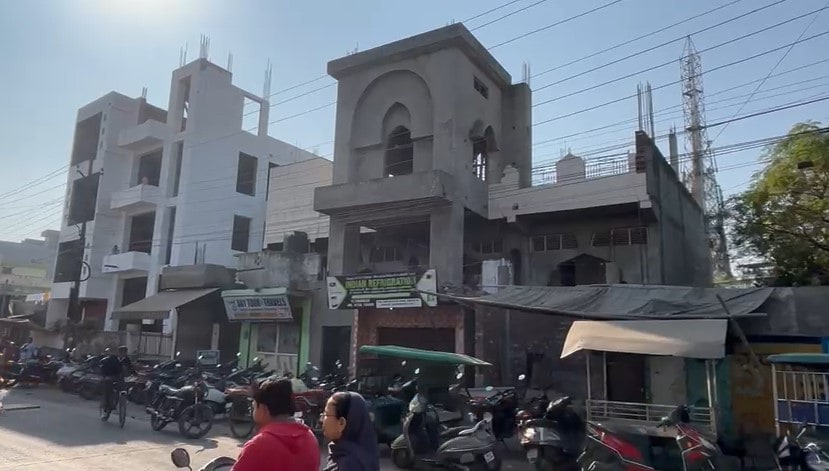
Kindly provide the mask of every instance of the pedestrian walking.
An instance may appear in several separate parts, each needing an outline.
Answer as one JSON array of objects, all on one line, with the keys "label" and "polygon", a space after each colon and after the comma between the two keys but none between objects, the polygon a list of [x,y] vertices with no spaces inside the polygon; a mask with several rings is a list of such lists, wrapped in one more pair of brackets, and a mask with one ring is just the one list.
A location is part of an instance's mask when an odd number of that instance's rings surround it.
[{"label": "pedestrian walking", "polygon": [[338,392],[329,399],[325,408],[322,427],[325,437],[331,440],[328,452],[328,462],[325,471],[379,471],[379,453],[374,425],[369,414],[368,407],[362,396],[353,392]]}]

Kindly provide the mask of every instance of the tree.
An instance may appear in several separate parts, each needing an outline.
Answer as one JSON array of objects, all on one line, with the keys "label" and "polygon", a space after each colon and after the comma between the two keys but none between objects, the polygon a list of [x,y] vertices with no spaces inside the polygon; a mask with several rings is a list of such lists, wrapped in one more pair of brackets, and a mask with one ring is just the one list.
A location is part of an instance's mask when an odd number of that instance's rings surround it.
[{"label": "tree", "polygon": [[786,137],[769,146],[764,152],[762,161],[768,164],[760,171],[755,173],[748,190],[729,199],[729,214],[732,243],[741,254],[760,256],[773,264],[778,285],[808,285],[817,281],[821,284],[829,284],[829,130],[812,121],[794,125]]}]

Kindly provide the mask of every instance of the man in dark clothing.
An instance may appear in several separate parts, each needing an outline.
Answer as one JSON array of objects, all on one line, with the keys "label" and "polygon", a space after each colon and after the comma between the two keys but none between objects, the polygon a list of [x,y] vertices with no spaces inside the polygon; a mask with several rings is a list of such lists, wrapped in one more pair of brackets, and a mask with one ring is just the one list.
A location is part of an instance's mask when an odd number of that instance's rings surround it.
[{"label": "man in dark clothing", "polygon": [[103,378],[104,395],[103,393],[101,410],[102,414],[102,420],[107,420],[111,412],[112,400],[113,393],[116,388],[120,391],[124,377],[132,372],[132,367],[131,362],[127,354],[128,350],[126,346],[120,346],[118,350],[117,356],[110,354],[101,361],[101,371]]}]

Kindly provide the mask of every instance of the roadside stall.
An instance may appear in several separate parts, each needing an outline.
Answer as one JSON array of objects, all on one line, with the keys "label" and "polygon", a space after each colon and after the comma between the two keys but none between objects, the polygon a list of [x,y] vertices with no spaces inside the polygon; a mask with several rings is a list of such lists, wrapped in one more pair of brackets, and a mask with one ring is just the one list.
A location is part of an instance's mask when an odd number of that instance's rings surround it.
[{"label": "roadside stall", "polygon": [[[613,387],[608,380],[608,353],[643,355],[650,357],[675,357],[705,361],[707,405],[701,406],[692,404],[690,408],[691,421],[700,429],[718,436],[718,404],[715,366],[717,361],[725,358],[725,342],[728,321],[723,319],[677,319],[670,320],[582,321],[575,321],[570,328],[562,349],[561,359],[580,351],[586,351],[587,395],[585,406],[588,420],[626,425],[636,428],[640,433],[653,436],[671,436],[658,426],[661,419],[669,415],[679,404],[639,402],[612,400],[608,397],[608,390]],[[684,362],[680,362],[681,369],[664,374],[672,374],[684,384],[685,369]],[[594,363],[598,359],[600,363],[601,378],[598,392],[594,386],[596,371]],[[631,383],[637,379],[630,376]]]}]

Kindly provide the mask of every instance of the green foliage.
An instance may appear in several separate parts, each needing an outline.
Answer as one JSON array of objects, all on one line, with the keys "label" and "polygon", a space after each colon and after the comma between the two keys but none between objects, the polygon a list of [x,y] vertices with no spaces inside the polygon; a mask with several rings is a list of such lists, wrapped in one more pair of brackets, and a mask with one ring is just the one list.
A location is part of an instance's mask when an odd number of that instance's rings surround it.
[{"label": "green foliage", "polygon": [[798,284],[805,285],[817,280],[822,284],[829,284],[829,133],[817,123],[807,122],[794,125],[786,138],[766,149],[762,160],[768,164],[753,176],[752,183],[745,192],[730,199],[729,203],[732,243],[743,255],[754,255],[763,257],[774,265],[778,284],[785,285]]}]

